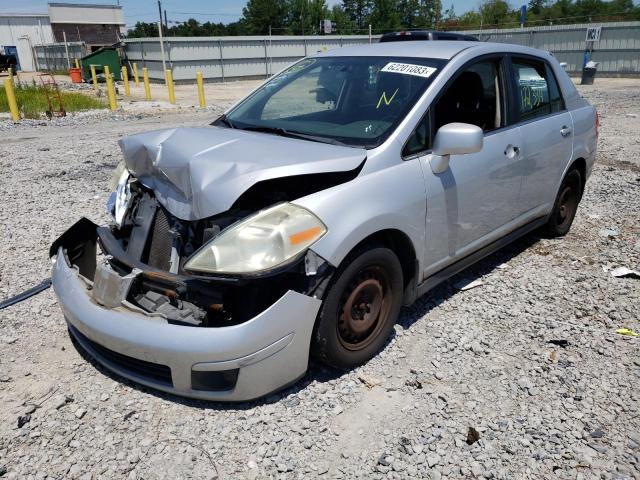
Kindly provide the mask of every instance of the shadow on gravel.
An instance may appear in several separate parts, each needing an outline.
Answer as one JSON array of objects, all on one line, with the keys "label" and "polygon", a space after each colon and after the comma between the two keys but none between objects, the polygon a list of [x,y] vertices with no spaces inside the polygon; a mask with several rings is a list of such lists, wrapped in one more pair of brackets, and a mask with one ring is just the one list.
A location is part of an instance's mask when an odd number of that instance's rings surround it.
[{"label": "shadow on gravel", "polygon": [[[336,379],[348,372],[328,367],[311,359],[307,373],[298,381],[283,390],[254,401],[229,403],[190,399],[152,389],[133,382],[109,370],[98,363],[77,343],[71,334],[68,334],[75,348],[82,357],[96,369],[113,380],[141,392],[172,402],[195,408],[211,410],[246,410],[259,406],[279,402],[288,407],[294,407],[301,402],[294,394],[302,390],[314,381],[324,383]],[[434,308],[446,301],[458,292],[453,285],[461,279],[472,281],[492,272],[496,267],[519,255],[537,243],[541,237],[535,234],[529,234],[507,246],[458,274],[421,297],[410,307],[402,309],[397,323],[405,329],[410,329],[413,324]],[[386,349],[396,335],[394,331],[382,349]]]}]

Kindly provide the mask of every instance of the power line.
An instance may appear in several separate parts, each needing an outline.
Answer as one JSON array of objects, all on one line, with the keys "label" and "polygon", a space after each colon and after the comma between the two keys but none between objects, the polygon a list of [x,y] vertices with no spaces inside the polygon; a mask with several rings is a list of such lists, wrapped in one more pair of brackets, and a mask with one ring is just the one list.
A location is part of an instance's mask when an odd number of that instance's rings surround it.
[{"label": "power line", "polygon": [[[601,19],[624,16],[635,15],[635,12],[617,12],[619,13],[597,14],[591,14],[561,17],[556,17],[537,20],[528,20],[524,25],[542,23],[547,24],[551,21],[555,26],[564,24],[559,24],[555,22],[566,20],[577,19],[581,18],[591,21],[591,19]],[[442,25],[442,29],[476,29],[473,27],[480,27],[488,29],[492,29],[501,25],[514,25],[519,26],[520,22],[516,20],[513,21],[493,23],[491,24],[484,23],[475,24],[453,25],[449,27]],[[457,20],[451,20],[454,22]]]},{"label": "power line", "polygon": [[238,17],[242,16],[242,13],[214,13],[192,12],[182,12],[170,11],[169,13],[173,14],[182,15],[190,15],[211,16],[231,16]]}]

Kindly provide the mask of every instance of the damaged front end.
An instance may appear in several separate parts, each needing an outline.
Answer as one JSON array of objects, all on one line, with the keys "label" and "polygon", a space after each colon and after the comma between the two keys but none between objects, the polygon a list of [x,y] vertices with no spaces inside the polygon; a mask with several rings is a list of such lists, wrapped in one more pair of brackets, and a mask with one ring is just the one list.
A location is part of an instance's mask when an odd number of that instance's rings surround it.
[{"label": "damaged front end", "polygon": [[127,184],[127,211],[119,217],[117,208],[113,206],[114,222],[107,226],[98,226],[85,218],[76,223],[51,246],[50,255],[56,255],[61,247],[65,251],[69,264],[76,267],[89,286],[94,301],[106,308],[123,307],[165,319],[169,323],[188,326],[211,328],[235,325],[245,322],[266,309],[290,290],[320,299],[333,270],[331,266],[309,249],[284,265],[256,273],[234,274],[206,274],[186,270],[185,266],[190,258],[229,226],[248,217],[253,212],[237,209],[201,221],[183,221],[173,216],[155,200],[153,194],[134,180]]},{"label": "damaged front end", "polygon": [[[52,284],[74,339],[101,364],[125,377],[160,390],[203,399],[237,401],[258,398],[293,382],[306,372],[313,326],[335,268],[312,251],[310,246],[328,231],[315,215],[291,201],[355,178],[363,167],[364,151],[318,144],[308,148],[304,162],[287,155],[291,145],[278,137],[208,128],[151,132],[121,140],[125,163],[117,170],[108,209],[113,221],[100,227],[84,217],[50,246],[53,261]],[[261,164],[246,158],[238,140],[262,153]]]},{"label": "damaged front end", "polygon": [[186,222],[175,218],[154,200],[152,193],[134,183],[130,185],[132,199],[120,225],[98,226],[84,217],[51,245],[50,254],[56,257],[52,274],[53,285],[74,340],[101,364],[125,377],[156,389],[200,399],[234,401],[255,399],[294,382],[306,372],[311,334],[323,291],[334,269],[309,249],[283,266],[253,275],[217,275],[189,272],[184,268],[189,258],[230,224],[242,218],[243,213],[236,212],[201,221]]}]

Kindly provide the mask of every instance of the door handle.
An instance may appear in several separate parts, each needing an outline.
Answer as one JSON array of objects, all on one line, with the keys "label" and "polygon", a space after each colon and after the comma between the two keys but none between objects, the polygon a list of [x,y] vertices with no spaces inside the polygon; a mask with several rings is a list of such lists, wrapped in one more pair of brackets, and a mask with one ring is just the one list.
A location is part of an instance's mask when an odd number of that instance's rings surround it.
[{"label": "door handle", "polygon": [[561,135],[564,137],[566,137],[570,135],[572,131],[572,129],[571,128],[567,126],[563,126],[560,130]]},{"label": "door handle", "polygon": [[520,151],[520,147],[509,144],[505,149],[503,154],[509,158],[513,158],[519,155]]}]

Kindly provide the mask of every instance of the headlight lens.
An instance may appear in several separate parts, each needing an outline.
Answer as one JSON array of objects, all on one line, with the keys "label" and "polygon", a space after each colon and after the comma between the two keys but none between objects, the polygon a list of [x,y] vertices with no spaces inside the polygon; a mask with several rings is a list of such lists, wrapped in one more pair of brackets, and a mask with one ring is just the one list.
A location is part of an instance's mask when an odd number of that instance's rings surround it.
[{"label": "headlight lens", "polygon": [[276,267],[288,261],[306,249],[323,236],[327,230],[324,224],[314,215],[306,209],[289,203],[285,203],[262,211],[228,228],[192,256],[185,265],[185,269],[196,272],[219,273],[255,273]]},{"label": "headlight lens", "polygon": [[122,161],[116,168],[111,178],[110,186],[113,191],[110,196],[107,202],[107,212],[112,215],[117,226],[121,226],[125,214],[128,208],[131,197],[129,182],[130,174]]}]

